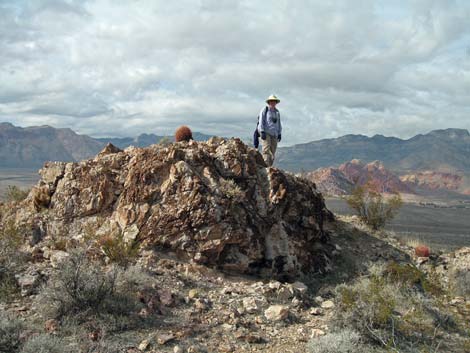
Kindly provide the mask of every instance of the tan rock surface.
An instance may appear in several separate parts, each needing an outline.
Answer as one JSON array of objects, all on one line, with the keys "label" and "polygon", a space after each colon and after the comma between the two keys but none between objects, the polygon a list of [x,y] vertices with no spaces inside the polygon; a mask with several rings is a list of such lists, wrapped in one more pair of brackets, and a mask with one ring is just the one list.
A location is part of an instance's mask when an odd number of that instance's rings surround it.
[{"label": "tan rock surface", "polygon": [[166,146],[156,145],[145,148],[128,148],[124,152],[109,145],[93,159],[75,163],[47,163],[40,173],[42,178],[24,203],[10,212],[9,217],[14,217],[18,224],[46,224],[46,236],[57,238],[64,235],[79,241],[90,233],[113,236],[120,235],[127,241],[138,241],[148,246],[177,254],[179,258],[235,272],[283,277],[325,271],[329,260],[330,247],[327,243],[322,222],[332,215],[326,208],[321,194],[317,191],[313,183],[273,168],[267,168],[260,154],[237,139],[226,140],[214,138],[206,142],[182,142]]}]

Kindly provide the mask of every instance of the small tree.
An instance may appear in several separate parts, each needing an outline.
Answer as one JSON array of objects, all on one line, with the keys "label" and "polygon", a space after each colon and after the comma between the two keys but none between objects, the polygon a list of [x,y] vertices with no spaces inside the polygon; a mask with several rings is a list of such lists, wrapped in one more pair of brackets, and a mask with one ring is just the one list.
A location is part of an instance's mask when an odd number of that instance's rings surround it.
[{"label": "small tree", "polygon": [[370,226],[375,230],[377,230],[384,227],[387,222],[395,217],[403,202],[401,197],[398,193],[388,198],[384,198],[383,194],[373,189],[370,185],[367,184],[363,186],[356,186],[351,195],[346,198],[348,204],[358,215],[363,222]]}]

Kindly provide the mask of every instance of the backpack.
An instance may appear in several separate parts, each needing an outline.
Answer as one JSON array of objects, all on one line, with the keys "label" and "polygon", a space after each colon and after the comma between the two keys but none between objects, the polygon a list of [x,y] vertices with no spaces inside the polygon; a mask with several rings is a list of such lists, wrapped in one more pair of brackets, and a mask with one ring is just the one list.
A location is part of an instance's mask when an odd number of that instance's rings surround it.
[{"label": "backpack", "polygon": [[[253,139],[253,143],[255,148],[258,148],[259,146],[259,139],[260,135],[258,130],[259,124],[259,115],[257,118],[258,120],[255,131],[254,130]],[[266,116],[268,109],[268,107],[266,106],[262,114],[263,117]]]}]

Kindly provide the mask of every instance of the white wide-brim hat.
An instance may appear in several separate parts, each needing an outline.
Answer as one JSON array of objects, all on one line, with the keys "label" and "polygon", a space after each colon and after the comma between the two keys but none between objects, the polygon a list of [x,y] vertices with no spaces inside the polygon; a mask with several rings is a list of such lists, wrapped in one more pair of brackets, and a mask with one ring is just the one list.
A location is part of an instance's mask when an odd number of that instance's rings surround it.
[{"label": "white wide-brim hat", "polygon": [[275,101],[279,103],[280,101],[280,99],[275,95],[271,95],[266,99],[266,103],[270,101]]}]

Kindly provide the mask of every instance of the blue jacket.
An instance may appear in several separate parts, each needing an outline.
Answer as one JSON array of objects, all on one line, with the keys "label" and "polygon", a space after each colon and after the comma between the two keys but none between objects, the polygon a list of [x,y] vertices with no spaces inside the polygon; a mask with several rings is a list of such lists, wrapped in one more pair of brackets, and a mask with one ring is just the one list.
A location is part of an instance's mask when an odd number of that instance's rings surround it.
[{"label": "blue jacket", "polygon": [[266,110],[268,111],[264,115],[265,108],[263,108],[259,115],[259,120],[258,129],[259,133],[264,132],[268,134],[277,138],[282,132],[282,127],[280,119],[280,115],[279,110],[275,108]]}]

